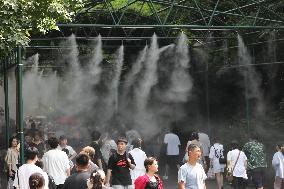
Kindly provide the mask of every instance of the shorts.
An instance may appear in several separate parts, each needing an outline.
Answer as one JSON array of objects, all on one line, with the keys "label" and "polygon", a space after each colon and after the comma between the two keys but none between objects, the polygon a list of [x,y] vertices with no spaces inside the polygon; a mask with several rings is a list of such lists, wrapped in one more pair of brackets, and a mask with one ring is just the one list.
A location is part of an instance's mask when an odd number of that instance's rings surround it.
[{"label": "shorts", "polygon": [[265,176],[265,168],[261,167],[253,169],[251,171],[252,180],[256,188],[260,188],[263,187],[263,183]]}]

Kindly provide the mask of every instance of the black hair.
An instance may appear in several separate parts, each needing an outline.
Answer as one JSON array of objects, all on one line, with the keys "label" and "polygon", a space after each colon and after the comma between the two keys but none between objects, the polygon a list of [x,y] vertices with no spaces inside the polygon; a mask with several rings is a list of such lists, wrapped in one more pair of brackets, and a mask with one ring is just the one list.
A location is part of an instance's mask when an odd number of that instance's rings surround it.
[{"label": "black hair", "polygon": [[239,149],[239,145],[237,141],[235,140],[234,139],[231,143],[231,146],[232,150],[237,149]]},{"label": "black hair", "polygon": [[126,138],[127,137],[120,137],[118,138],[116,143],[118,144],[120,142],[124,142],[126,145],[128,142]]},{"label": "black hair", "polygon": [[254,140],[259,141],[260,138],[258,133],[254,132],[250,134],[250,138]]},{"label": "black hair", "polygon": [[88,166],[89,162],[89,156],[85,153],[81,153],[77,155],[76,160],[76,165],[83,167],[84,167]]},{"label": "black hair", "polygon": [[33,147],[29,147],[26,151],[25,155],[27,160],[33,160],[38,156],[39,152],[37,148]]},{"label": "black hair", "polygon": [[67,155],[68,157],[69,155],[69,150],[67,148],[63,148],[62,151],[66,153]]},{"label": "black hair", "polygon": [[102,189],[102,184],[104,181],[101,174],[99,172],[95,170],[95,171],[91,173],[90,179],[93,185],[92,189]]},{"label": "black hair", "polygon": [[9,141],[9,147],[12,147],[12,141],[15,139],[17,139],[18,142],[18,138],[15,136],[14,136],[10,138]]},{"label": "black hair", "polygon": [[200,148],[200,146],[196,144],[189,144],[188,149],[187,147],[188,152],[191,151],[191,152],[195,150],[196,148]]},{"label": "black hair", "polygon": [[189,139],[191,140],[189,141],[195,140],[199,140],[199,137],[198,132],[194,132],[196,131],[192,132]]},{"label": "black hair", "polygon": [[43,188],[41,187],[45,186],[45,180],[42,174],[38,173],[36,173],[32,174],[29,178],[29,183],[30,189],[34,189]]},{"label": "black hair", "polygon": [[42,170],[43,168],[43,162],[39,160],[35,162],[35,165],[41,168]]},{"label": "black hair", "polygon": [[58,147],[59,143],[58,139],[56,137],[52,137],[48,139],[48,143],[51,148],[54,149]]},{"label": "black hair", "polygon": [[63,135],[62,134],[59,138],[60,141],[62,141],[66,139],[67,141],[67,136]]},{"label": "black hair", "polygon": [[101,135],[102,134],[98,131],[97,130],[93,131],[91,135],[93,140],[95,140],[95,141],[100,139]]},{"label": "black hair", "polygon": [[139,138],[136,139],[132,141],[133,148],[141,148],[142,144],[142,140]]},{"label": "black hair", "polygon": [[33,121],[30,126],[32,128],[36,128],[36,125],[34,121]]},{"label": "black hair", "polygon": [[154,157],[149,157],[147,158],[146,158],[144,162],[144,166],[146,170],[147,173],[148,171],[148,166],[153,165],[154,161],[156,161],[158,160]]}]

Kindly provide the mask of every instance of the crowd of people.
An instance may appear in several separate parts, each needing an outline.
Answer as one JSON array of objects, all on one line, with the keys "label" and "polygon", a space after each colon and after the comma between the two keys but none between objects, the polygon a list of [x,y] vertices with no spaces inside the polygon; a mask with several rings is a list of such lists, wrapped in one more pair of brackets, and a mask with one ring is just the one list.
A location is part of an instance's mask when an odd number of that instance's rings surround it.
[{"label": "crowd of people", "polygon": [[[163,182],[167,181],[176,182],[176,188],[183,189],[206,189],[206,181],[209,177],[213,177],[216,181],[217,189],[224,189],[224,180],[227,179],[234,189],[246,189],[250,179],[256,189],[263,189],[265,181],[265,175],[267,167],[267,163],[264,145],[260,141],[257,135],[252,135],[250,139],[244,146],[240,146],[237,140],[233,140],[230,145],[230,149],[226,150],[218,137],[212,139],[212,145],[207,134],[196,131],[192,132],[189,137],[184,149],[181,148],[181,142],[178,135],[172,130],[167,132],[164,136],[158,159],[146,153],[143,148],[143,141],[137,131],[133,130],[128,130],[125,134],[114,138],[107,133],[103,139],[100,131],[96,130],[91,133],[92,141],[86,147],[85,145],[80,148],[74,148],[70,145],[67,136],[63,135],[56,137],[55,133],[49,132],[46,140],[41,139],[42,133],[38,130],[36,125],[32,122],[30,131],[25,132],[24,152],[25,156],[25,164],[19,166],[19,142],[17,137],[15,136],[10,139],[10,146],[7,151],[5,158],[8,182],[7,188],[30,189],[121,189],[164,189]],[[273,157],[272,164],[275,170],[275,174],[274,189],[281,189],[282,182],[284,178],[284,144],[279,146]],[[158,171],[158,164],[162,165]]]}]

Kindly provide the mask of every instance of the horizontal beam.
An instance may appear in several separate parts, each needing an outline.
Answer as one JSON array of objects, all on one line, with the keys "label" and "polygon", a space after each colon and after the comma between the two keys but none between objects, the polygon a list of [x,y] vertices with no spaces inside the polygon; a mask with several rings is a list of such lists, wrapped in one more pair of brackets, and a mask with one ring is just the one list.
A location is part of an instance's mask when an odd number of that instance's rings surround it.
[{"label": "horizontal beam", "polygon": [[283,30],[284,26],[255,26],[245,25],[225,26],[216,26],[196,25],[114,25],[94,24],[74,24],[70,23],[72,24],[57,24],[58,27],[68,27],[75,28],[80,27],[99,28],[127,28],[131,29],[131,28],[144,29],[163,28],[176,29],[180,29],[199,30],[228,30],[247,29],[272,29]]},{"label": "horizontal beam", "polygon": [[[120,40],[130,41],[149,40],[153,38],[151,37],[101,37],[101,40],[104,41],[122,41]],[[53,37],[51,38],[32,38],[29,40],[34,41],[41,41],[58,40],[63,40],[69,37]],[[97,40],[97,37],[75,37],[76,40],[89,40],[87,41]],[[237,37],[235,37],[209,37],[212,39],[233,39]],[[205,39],[209,38],[206,36],[202,36],[204,37],[189,37],[186,39],[193,39],[191,40],[198,39]],[[157,37],[157,39],[169,39],[173,40],[177,39],[178,35],[177,37]]]}]

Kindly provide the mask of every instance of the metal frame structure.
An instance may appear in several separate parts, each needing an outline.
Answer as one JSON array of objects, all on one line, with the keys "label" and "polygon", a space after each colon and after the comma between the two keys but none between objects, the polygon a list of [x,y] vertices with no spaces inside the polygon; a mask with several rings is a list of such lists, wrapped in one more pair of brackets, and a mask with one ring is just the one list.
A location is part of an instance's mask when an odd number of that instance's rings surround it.
[{"label": "metal frame structure", "polygon": [[[235,38],[235,35],[229,34],[244,30],[250,36],[258,36],[267,30],[275,30],[279,31],[284,29],[284,14],[279,14],[276,12],[283,12],[280,2],[273,0],[218,0],[214,1],[206,0],[89,0],[82,9],[77,12],[75,19],[72,23],[58,23],[59,31],[51,32],[44,36],[38,36],[31,39],[30,48],[37,49],[62,48],[55,43],[75,32],[77,39],[91,40],[100,34],[104,42],[103,46],[115,44],[116,41],[132,41],[131,45],[135,47],[149,41],[154,33],[158,35],[160,40],[164,40],[168,43],[174,40],[180,32],[184,32],[188,35],[189,39],[196,40],[202,40],[206,43],[210,43],[206,40],[210,35],[212,39],[218,40]],[[21,142],[21,163],[23,163],[23,115],[22,92],[22,72],[23,66],[21,62],[22,58],[22,48],[18,47],[17,51],[11,53],[8,57],[1,60],[0,71],[4,76],[5,100],[6,139],[8,145],[9,132],[8,134],[9,122],[8,87],[7,71],[12,67],[17,66],[17,106],[17,121]],[[208,126],[210,122],[208,75],[209,68],[207,63],[205,79],[207,80],[206,91]],[[258,41],[255,37],[251,43]],[[247,111],[247,117],[249,121],[249,116]]]},{"label": "metal frame structure", "polygon": [[[270,0],[251,0],[247,1],[241,0],[217,0],[213,2],[205,0],[204,1],[196,0],[106,0],[92,0],[77,12],[74,23],[58,24],[62,31],[71,30],[79,37],[92,37],[104,33],[106,37],[123,37],[127,39],[133,37],[151,37],[154,31],[161,37],[175,37],[179,31],[186,30],[190,30],[191,37],[207,37],[208,31],[223,30],[238,30],[243,29],[252,30],[261,29],[259,30],[270,29],[284,29],[284,15],[277,14],[275,10],[281,9],[281,5],[278,5],[277,2]],[[238,23],[234,22],[235,19],[238,18]],[[184,12],[187,14],[185,18]]]}]

